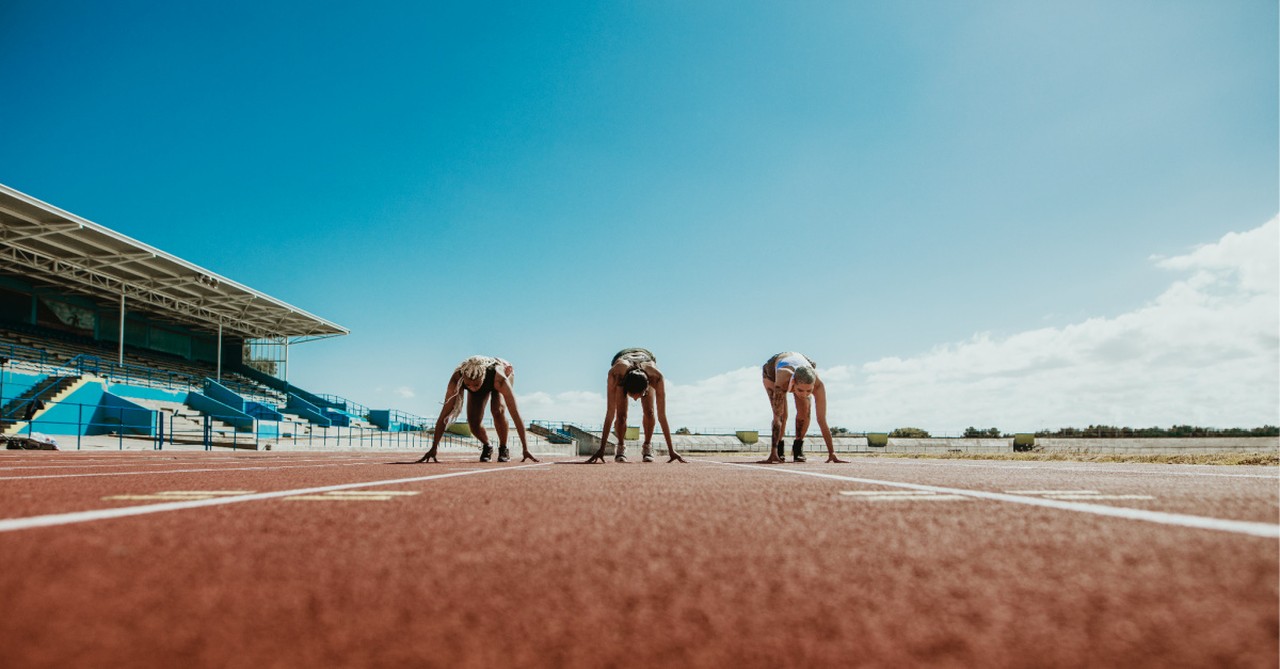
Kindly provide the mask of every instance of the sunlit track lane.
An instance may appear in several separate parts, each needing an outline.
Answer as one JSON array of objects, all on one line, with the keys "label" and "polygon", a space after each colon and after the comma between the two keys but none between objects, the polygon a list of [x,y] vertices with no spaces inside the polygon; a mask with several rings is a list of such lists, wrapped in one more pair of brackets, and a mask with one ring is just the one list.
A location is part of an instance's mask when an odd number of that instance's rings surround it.
[{"label": "sunlit track lane", "polygon": [[[151,461],[138,461],[136,470],[101,469],[12,472],[0,472],[0,519],[83,511],[141,503],[109,500],[103,498],[126,495],[141,495],[167,491],[232,490],[263,492],[280,489],[353,482],[362,476],[372,479],[387,479],[388,463],[408,461],[410,454],[359,454],[334,453],[296,457],[256,456],[202,460],[197,457],[180,457],[175,460],[159,454],[153,457],[168,459],[162,468]],[[422,466],[403,465],[390,470],[406,476],[430,473]]]},{"label": "sunlit track lane", "polygon": [[[997,492],[1051,490],[1058,491],[1085,490],[1107,495],[1149,496],[1152,500],[1106,500],[1109,504],[1174,513],[1275,524],[1280,521],[1280,474],[1275,467],[1191,467],[1171,465],[1097,464],[1080,465],[1067,469],[1060,463],[1045,463],[1047,467],[1005,467],[1011,463],[971,461],[957,462],[863,458],[854,460],[853,466],[821,470],[836,475]],[[773,468],[816,472],[811,465],[788,464]]]},{"label": "sunlit track lane", "polygon": [[[987,501],[862,502],[839,493],[866,487],[769,471],[708,464],[552,465],[518,470],[495,464],[449,462],[421,467],[376,465],[342,470],[336,478],[364,479],[484,469],[486,473],[391,486],[409,494],[387,501],[265,501],[0,534],[0,551],[21,568],[0,577],[0,597],[14,613],[0,630],[0,662],[7,666],[125,665],[244,666],[274,665],[595,666],[961,665],[966,666],[1273,666],[1276,655],[1277,540],[1158,525]],[[276,472],[275,490],[332,480],[332,471]],[[796,469],[867,477],[870,467],[807,464]]]},{"label": "sunlit track lane", "polygon": [[[23,473],[53,473],[57,470],[80,470],[87,471],[113,469],[171,467],[178,465],[188,466],[193,465],[206,467],[225,464],[240,464],[256,462],[254,456],[211,456],[205,457],[155,453],[142,456],[122,457],[111,459],[85,459],[67,458],[42,462],[25,462],[18,464],[0,464],[0,476],[17,476]],[[333,455],[322,454],[317,456],[288,458],[265,456],[258,456],[257,461],[261,462],[268,457],[272,463],[321,462],[331,460]]]}]

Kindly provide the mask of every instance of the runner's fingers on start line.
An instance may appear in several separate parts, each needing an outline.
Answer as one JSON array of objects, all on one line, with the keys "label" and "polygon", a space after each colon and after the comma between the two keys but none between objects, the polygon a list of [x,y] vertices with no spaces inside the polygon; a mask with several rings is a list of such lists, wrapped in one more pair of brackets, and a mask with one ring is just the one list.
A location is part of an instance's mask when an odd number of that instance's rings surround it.
[{"label": "runner's fingers on start line", "polygon": [[534,462],[539,462],[539,460],[530,453],[526,451],[523,455],[521,462],[524,462],[528,460],[532,460]]}]

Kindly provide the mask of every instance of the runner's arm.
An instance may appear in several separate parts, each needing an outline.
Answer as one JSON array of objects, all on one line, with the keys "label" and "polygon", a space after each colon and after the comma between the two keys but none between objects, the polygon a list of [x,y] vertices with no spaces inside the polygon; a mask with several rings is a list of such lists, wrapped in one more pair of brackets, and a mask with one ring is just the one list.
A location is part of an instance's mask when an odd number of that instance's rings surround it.
[{"label": "runner's arm", "polygon": [[827,422],[825,386],[819,378],[815,385],[813,395],[817,422],[828,451],[828,457],[827,462],[844,463],[835,454],[832,435]]}]

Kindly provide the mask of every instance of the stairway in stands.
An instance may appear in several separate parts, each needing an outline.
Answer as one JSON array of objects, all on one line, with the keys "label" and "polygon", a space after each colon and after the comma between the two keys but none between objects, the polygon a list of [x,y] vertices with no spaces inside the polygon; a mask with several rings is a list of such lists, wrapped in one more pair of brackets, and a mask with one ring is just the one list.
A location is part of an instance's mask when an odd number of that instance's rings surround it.
[{"label": "stairway in stands", "polygon": [[31,421],[37,418],[45,411],[86,382],[82,376],[59,376],[51,375],[0,408],[0,435],[11,435],[19,433]]}]

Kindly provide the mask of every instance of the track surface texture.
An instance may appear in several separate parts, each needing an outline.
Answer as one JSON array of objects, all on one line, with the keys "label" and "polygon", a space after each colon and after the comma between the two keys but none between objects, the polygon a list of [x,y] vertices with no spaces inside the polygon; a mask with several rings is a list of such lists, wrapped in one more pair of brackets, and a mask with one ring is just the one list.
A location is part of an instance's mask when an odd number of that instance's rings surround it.
[{"label": "track surface texture", "polygon": [[[1276,468],[879,459],[759,466],[746,461],[691,458],[689,464],[478,463],[454,454],[438,464],[397,464],[413,457],[386,453],[0,453],[1,667],[270,667],[639,666],[1276,667],[1280,629],[1280,490]],[[1139,510],[1127,516],[1104,515],[1108,509]]]}]

